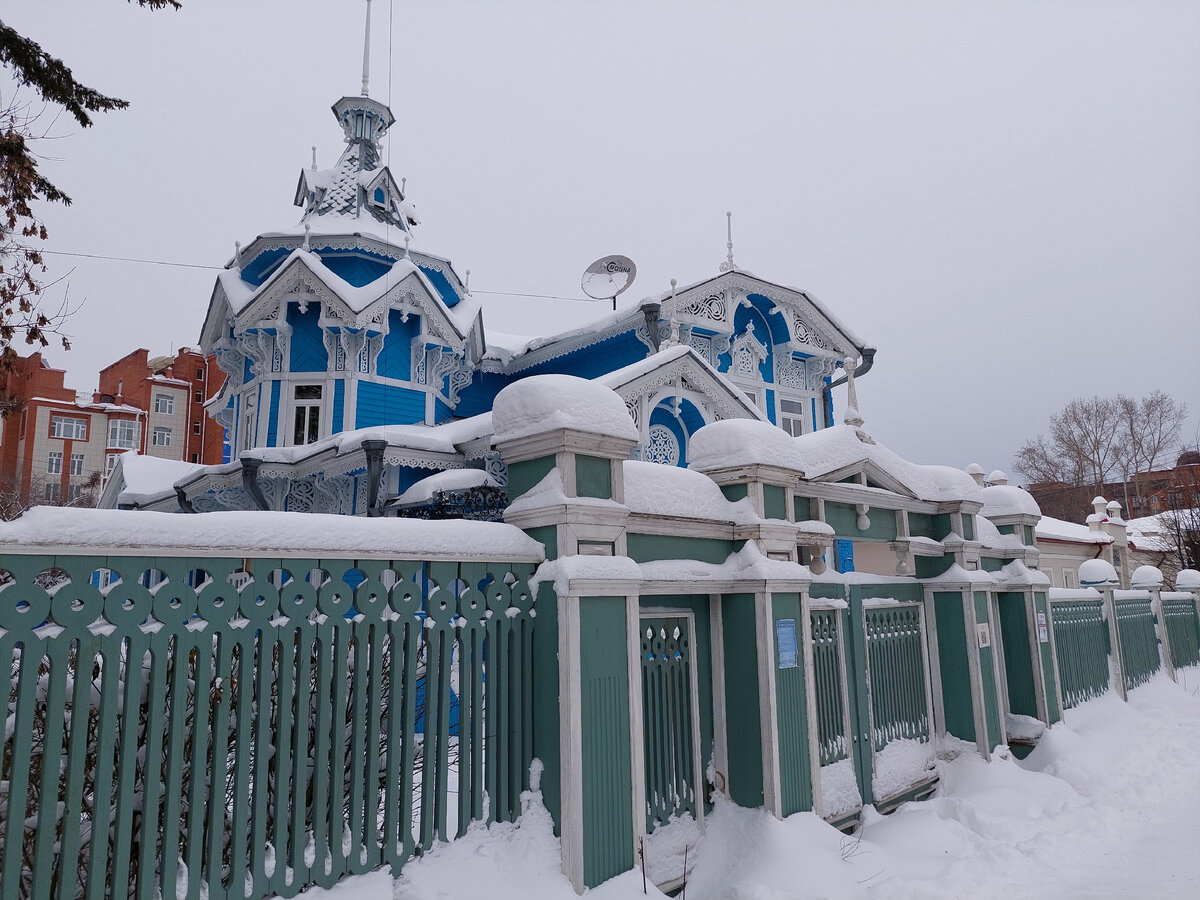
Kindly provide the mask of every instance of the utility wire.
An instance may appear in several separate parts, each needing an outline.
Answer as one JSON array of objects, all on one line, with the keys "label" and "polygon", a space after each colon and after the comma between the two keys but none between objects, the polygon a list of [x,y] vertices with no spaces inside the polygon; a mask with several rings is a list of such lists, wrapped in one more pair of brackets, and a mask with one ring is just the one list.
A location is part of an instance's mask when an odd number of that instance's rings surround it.
[{"label": "utility wire", "polygon": [[[111,261],[117,261],[142,264],[220,271],[226,267],[160,260],[56,250],[41,250],[43,254]],[[570,297],[523,292],[492,291],[479,289],[475,289],[470,293],[561,300],[575,302],[596,302],[586,298]]]},{"label": "utility wire", "polygon": [[47,255],[51,255],[117,261],[173,267],[215,270],[220,270],[225,267],[218,266],[184,263],[168,261],[125,257],[86,253],[43,249],[38,252]]}]

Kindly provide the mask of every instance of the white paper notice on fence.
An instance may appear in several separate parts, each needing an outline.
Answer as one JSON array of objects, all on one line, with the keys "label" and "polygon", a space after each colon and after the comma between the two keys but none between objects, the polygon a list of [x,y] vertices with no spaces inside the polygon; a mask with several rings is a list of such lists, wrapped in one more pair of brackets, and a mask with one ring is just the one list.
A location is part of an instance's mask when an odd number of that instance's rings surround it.
[{"label": "white paper notice on fence", "polygon": [[991,646],[990,633],[990,628],[988,623],[978,623],[976,627],[977,631],[978,647],[982,649]]},{"label": "white paper notice on fence", "polygon": [[776,622],[779,668],[784,669],[798,666],[798,652],[796,634],[796,624],[794,619],[777,619]]},{"label": "white paper notice on fence", "polygon": [[1046,613],[1042,612],[1037,612],[1037,619],[1038,637],[1040,643],[1049,643]]}]

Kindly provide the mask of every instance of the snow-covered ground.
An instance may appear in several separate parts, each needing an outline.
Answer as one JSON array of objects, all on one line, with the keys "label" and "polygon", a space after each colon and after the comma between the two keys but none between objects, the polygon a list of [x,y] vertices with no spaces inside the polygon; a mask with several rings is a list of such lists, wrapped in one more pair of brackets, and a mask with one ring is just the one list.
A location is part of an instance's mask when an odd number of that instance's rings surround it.
[{"label": "snow-covered ground", "polygon": [[[686,891],[691,900],[793,900],[816,897],[1118,898],[1200,897],[1200,668],[1181,671],[1179,686],[1161,676],[1132,692],[1127,705],[1111,694],[1067,712],[1065,721],[1049,730],[1031,756],[1020,763],[1003,751],[986,763],[964,745],[942,746],[940,789],[930,801],[908,804],[886,818],[868,810],[860,835],[845,836],[809,813],[779,822],[762,812],[720,803],[708,818]],[[526,795],[524,814],[518,824],[479,828],[409,864],[395,882],[386,870],[344,881],[331,891],[305,894],[315,900],[361,900],[457,898],[574,898],[559,869],[558,845],[538,795]],[[630,900],[644,896],[641,875],[627,873],[587,893],[598,900]]]}]

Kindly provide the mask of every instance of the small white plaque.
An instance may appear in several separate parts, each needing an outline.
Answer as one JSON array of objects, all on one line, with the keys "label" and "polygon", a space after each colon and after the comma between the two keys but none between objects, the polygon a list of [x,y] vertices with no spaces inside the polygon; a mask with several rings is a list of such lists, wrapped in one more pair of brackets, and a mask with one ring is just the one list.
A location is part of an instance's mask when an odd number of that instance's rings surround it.
[{"label": "small white plaque", "polygon": [[988,623],[978,623],[976,627],[978,644],[978,648],[986,648],[991,646],[990,633],[990,627]]}]

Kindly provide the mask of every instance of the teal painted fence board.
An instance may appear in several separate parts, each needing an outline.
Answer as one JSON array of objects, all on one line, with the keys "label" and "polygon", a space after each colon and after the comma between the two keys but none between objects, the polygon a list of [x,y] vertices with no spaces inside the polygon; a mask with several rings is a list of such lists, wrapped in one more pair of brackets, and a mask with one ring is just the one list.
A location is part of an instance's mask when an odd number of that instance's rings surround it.
[{"label": "teal painted fence board", "polygon": [[699,789],[695,776],[698,748],[694,744],[692,699],[693,636],[687,619],[680,617],[642,617],[640,621],[640,658],[642,682],[646,796],[646,822],[647,834],[676,817],[687,815],[698,821]]},{"label": "teal painted fence board", "polygon": [[1197,613],[1195,601],[1192,595],[1182,592],[1177,594],[1165,593],[1161,595],[1165,627],[1173,662],[1176,667],[1185,667],[1200,664],[1200,623],[1197,619]]},{"label": "teal painted fence board", "polygon": [[755,616],[755,599],[753,594],[731,594],[721,596],[724,655],[727,662],[723,676],[725,680],[728,774],[729,794],[736,804],[748,807],[759,807],[764,801],[760,699],[757,664],[759,650]]},{"label": "teal painted fence board", "polygon": [[871,702],[872,740],[877,753],[895,739],[929,740],[928,702],[926,693],[924,636],[921,627],[921,608],[917,605],[895,606],[870,607],[865,610],[866,640],[869,657],[869,678]]},{"label": "teal painted fence board", "polygon": [[842,631],[842,612],[837,609],[813,609],[810,616],[811,623],[817,717],[818,745],[818,762],[822,767],[847,758],[849,747],[844,697]]},{"label": "teal painted fence board", "polygon": [[[772,594],[773,628],[775,644],[776,710],[779,750],[781,812],[784,816],[812,809],[812,778],[810,767],[808,714],[802,643],[803,633],[800,596],[792,593]],[[779,624],[781,620],[791,622],[796,652],[795,666],[781,667],[782,654],[779,645]]]},{"label": "teal painted fence board", "polygon": [[1050,602],[1051,613],[1062,694],[1062,707],[1067,710],[1108,691],[1110,685],[1108,628],[1104,618],[1103,603],[1099,598]]},{"label": "teal painted fence board", "polygon": [[584,853],[584,884],[590,888],[633,867],[633,825],[630,802],[632,786],[629,709],[629,670],[627,652],[613,652],[613,648],[627,648],[628,636],[625,597],[585,597],[579,602],[582,770],[588,774],[583,780],[582,819]]},{"label": "teal painted fence board", "polygon": [[1126,689],[1131,689],[1147,682],[1161,668],[1161,659],[1155,629],[1155,620],[1148,592],[1123,592],[1117,592],[1115,607],[1121,647]]},{"label": "teal painted fence board", "polygon": [[12,578],[0,598],[0,656],[12,673],[0,753],[0,897],[242,897],[286,896],[388,863],[398,872],[408,858],[485,817],[485,786],[492,819],[515,820],[532,755],[532,658],[534,613],[526,582],[534,566],[526,563],[429,563],[408,560],[59,557],[7,555],[1,565]]}]

